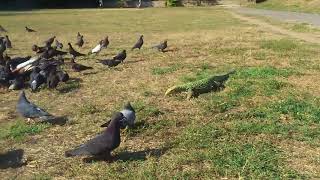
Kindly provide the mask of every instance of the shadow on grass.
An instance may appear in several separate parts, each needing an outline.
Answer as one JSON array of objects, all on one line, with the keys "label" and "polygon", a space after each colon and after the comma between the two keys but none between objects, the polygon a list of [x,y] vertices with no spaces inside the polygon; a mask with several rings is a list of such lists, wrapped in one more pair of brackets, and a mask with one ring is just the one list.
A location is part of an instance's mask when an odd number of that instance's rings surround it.
[{"label": "shadow on grass", "polygon": [[0,154],[0,169],[14,168],[18,168],[27,165],[27,162],[22,162],[23,157],[24,153],[24,150],[20,149],[16,149],[18,150],[13,150],[9,151],[4,154]]},{"label": "shadow on grass", "polygon": [[141,151],[133,152],[121,152],[116,155],[113,157],[104,156],[94,157],[85,158],[84,157],[83,162],[88,163],[92,163],[101,161],[105,161],[110,163],[114,162],[119,161],[119,160],[124,162],[135,161],[143,161],[147,159],[147,157],[154,157],[158,158],[164,154],[165,154],[166,151],[170,149],[171,148],[165,147],[167,148],[153,149],[149,149]]},{"label": "shadow on grass", "polygon": [[141,60],[127,61],[126,60],[125,64],[130,64],[146,61],[144,60],[141,59]]},{"label": "shadow on grass", "polygon": [[69,81],[68,81],[62,86],[60,86],[62,87],[58,89],[59,93],[66,93],[71,92],[80,88],[80,82],[81,82],[83,81],[79,78],[70,78]]},{"label": "shadow on grass", "polygon": [[44,123],[48,123],[52,125],[61,125],[59,126],[65,125],[68,120],[67,116],[62,116],[58,117],[55,117],[51,119],[49,119],[45,121],[44,122]]}]

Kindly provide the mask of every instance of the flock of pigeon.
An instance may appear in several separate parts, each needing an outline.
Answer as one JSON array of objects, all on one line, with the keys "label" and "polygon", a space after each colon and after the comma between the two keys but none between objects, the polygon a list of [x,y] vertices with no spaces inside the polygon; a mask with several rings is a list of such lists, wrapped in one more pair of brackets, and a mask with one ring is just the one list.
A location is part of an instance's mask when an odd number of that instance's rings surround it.
[{"label": "flock of pigeon", "polygon": [[[30,87],[32,92],[36,92],[45,83],[49,89],[55,89],[60,82],[65,82],[69,80],[69,75],[61,66],[69,64],[74,72],[78,72],[93,68],[75,62],[75,59],[80,56],[86,56],[92,54],[97,54],[109,46],[108,36],[101,40],[87,55],[79,52],[74,49],[71,43],[68,43],[68,51],[62,51],[64,45],[55,38],[55,35],[44,42],[44,46],[33,45],[32,49],[36,54],[35,56],[19,57],[10,58],[5,52],[8,49],[12,48],[12,44],[8,36],[6,35],[0,38],[0,87],[7,87],[12,90],[19,90],[25,88]],[[129,101],[122,111],[116,113],[112,116],[111,120],[100,127],[107,127],[103,132],[85,143],[71,150],[65,152],[66,157],[82,155],[90,155],[95,156],[110,157],[110,152],[120,145],[120,129],[133,126],[136,118],[135,111]],[[39,107],[27,99],[23,89],[20,93],[18,102],[16,108],[17,112],[23,117],[29,120],[34,119],[38,119],[42,122],[53,122],[57,118]],[[117,66],[127,58],[126,50],[123,50],[111,59],[101,60],[99,62],[104,65],[111,67]],[[84,43],[84,36],[78,32],[75,46],[82,47]],[[131,49],[132,50],[141,48],[144,42],[142,34]],[[167,47],[167,40],[154,47],[163,53]],[[66,63],[64,56],[68,54],[72,55],[70,63]],[[36,31],[28,27],[24,27],[28,33],[32,33]],[[7,30],[0,25],[0,32],[7,33]]]}]

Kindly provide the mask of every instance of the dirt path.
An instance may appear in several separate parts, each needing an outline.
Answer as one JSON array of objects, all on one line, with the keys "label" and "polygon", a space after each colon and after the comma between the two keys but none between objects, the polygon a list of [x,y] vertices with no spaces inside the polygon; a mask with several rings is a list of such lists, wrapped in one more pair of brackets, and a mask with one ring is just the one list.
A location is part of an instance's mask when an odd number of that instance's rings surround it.
[{"label": "dirt path", "polygon": [[[253,17],[249,17],[242,14],[258,15],[267,16],[275,18],[282,21],[287,21],[289,20],[297,22],[307,22],[314,25],[319,25],[320,27],[320,15],[301,13],[279,11],[265,10],[246,8],[241,7],[235,4],[230,3],[230,1],[221,1],[221,6],[229,9],[233,16],[243,21],[245,21],[249,23],[250,24],[254,24],[270,30],[271,31],[285,35],[308,42],[313,43],[320,43],[320,38],[318,38],[315,34],[294,32],[275,25],[273,25]],[[226,2],[228,3],[223,3]]]},{"label": "dirt path", "polygon": [[320,26],[320,15],[316,14],[306,13],[293,12],[283,11],[267,10],[250,8],[238,7],[234,9],[234,11],[242,14],[255,15],[257,15],[269,17],[277,20],[284,21],[294,22],[303,23],[307,23],[316,26]]},{"label": "dirt path", "polygon": [[232,12],[233,16],[239,19],[247,22],[251,24],[255,24],[256,25],[261,26],[270,30],[274,32],[290,36],[297,39],[303,40],[307,42],[314,43],[320,43],[320,37],[319,39],[316,35],[308,33],[300,33],[291,31],[265,22],[264,21],[249,17],[244,16],[234,12]]}]

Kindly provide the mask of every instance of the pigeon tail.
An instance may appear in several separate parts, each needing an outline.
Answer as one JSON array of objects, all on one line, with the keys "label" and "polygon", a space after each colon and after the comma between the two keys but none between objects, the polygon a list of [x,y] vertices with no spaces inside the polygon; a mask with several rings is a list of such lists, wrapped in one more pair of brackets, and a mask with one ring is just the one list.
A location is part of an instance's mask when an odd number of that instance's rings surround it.
[{"label": "pigeon tail", "polygon": [[72,150],[65,151],[65,155],[66,157],[70,157],[84,155],[89,155],[91,154],[87,152],[89,151],[87,151],[82,147],[81,146],[77,148]]}]

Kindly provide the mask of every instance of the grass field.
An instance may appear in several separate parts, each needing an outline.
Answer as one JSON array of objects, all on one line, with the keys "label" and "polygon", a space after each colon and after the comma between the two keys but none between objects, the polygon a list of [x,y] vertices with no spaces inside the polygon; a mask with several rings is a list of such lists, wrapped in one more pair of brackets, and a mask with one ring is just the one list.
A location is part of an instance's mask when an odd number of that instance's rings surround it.
[{"label": "grass field", "polygon": [[[44,10],[28,12],[0,12],[0,22],[9,32],[14,48],[8,51],[8,55],[15,56],[32,55],[31,44],[37,44],[54,35],[65,44],[70,41],[74,42],[78,31],[84,34],[86,43],[80,52],[87,52],[104,36],[109,35],[110,46],[98,56],[90,56],[79,58],[78,62],[95,67],[84,73],[70,73],[72,80],[65,84],[60,84],[56,90],[41,89],[38,93],[25,92],[31,100],[55,115],[68,116],[69,120],[64,126],[41,124],[28,124],[16,114],[15,107],[19,92],[15,91],[0,90],[0,154],[15,149],[24,149],[24,159],[28,164],[18,168],[0,169],[0,175],[6,179],[177,179],[201,179],[224,178],[265,179],[320,178],[320,89],[319,81],[320,75],[320,66],[318,62],[320,56],[319,45],[305,43],[285,36],[274,34],[260,28],[240,22],[225,10],[217,8],[175,8],[161,9],[154,8],[142,10],[128,9],[105,10]],[[113,152],[117,160],[111,163],[100,161],[89,163],[82,162],[82,158],[64,158],[64,151],[78,145],[101,131],[100,125],[115,111],[119,110],[126,101],[131,101],[137,112],[137,126],[133,129],[128,129],[122,132],[122,141],[120,147]],[[174,85],[207,77],[213,74],[222,74],[231,70],[237,71],[226,84],[226,88],[222,92],[204,94],[196,99],[186,100],[186,94],[168,97],[164,97],[165,90]],[[141,34],[145,35],[145,44],[140,51],[128,51],[127,61],[115,68],[109,69],[97,63],[98,59],[110,57],[122,49],[129,49]],[[160,53],[149,47],[167,38],[170,52]],[[24,30],[25,24],[39,31],[33,34],[27,34]]]},{"label": "grass field", "polygon": [[281,10],[291,11],[302,12],[316,13],[320,13],[320,0],[267,0],[267,1],[253,5],[249,5],[252,7],[260,8],[264,9]]}]

